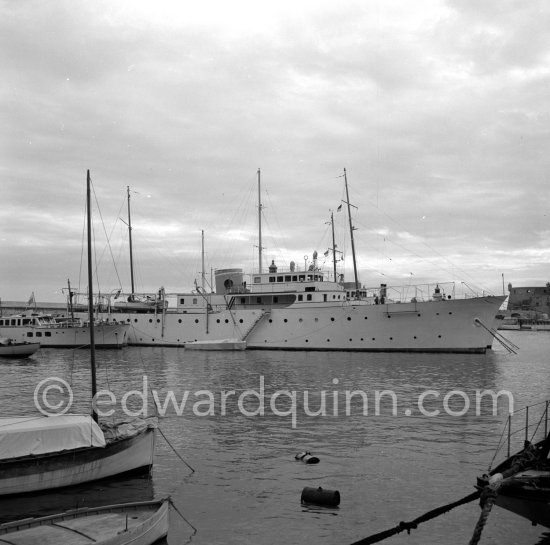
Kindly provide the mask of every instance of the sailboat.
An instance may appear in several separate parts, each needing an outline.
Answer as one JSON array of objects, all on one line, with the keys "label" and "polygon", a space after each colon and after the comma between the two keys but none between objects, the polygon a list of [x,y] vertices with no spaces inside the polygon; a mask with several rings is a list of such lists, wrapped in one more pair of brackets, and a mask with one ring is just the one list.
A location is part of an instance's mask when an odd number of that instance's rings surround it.
[{"label": "sailboat", "polygon": [[[143,420],[138,419],[109,426],[105,434],[98,422],[98,413],[93,409],[90,415],[33,416],[0,418],[0,495],[20,494],[63,487],[134,472],[149,470],[153,465],[154,444],[156,421],[152,419]],[[91,393],[93,399],[97,392],[93,306],[91,241],[90,173],[88,169],[87,178],[88,267],[90,330]]]},{"label": "sailboat", "polygon": [[129,244],[130,271],[131,293],[125,297],[125,300],[115,301],[113,306],[113,310],[123,312],[151,312],[155,310],[160,310],[168,304],[163,299],[163,292],[162,288],[155,297],[149,295],[143,296],[139,296],[135,293],[134,270],[133,256],[132,233],[130,197],[130,187],[127,185],[127,216],[128,220],[126,224],[128,228]]},{"label": "sailboat", "polygon": [[[506,459],[493,470],[477,479],[477,487],[481,492],[480,504],[485,520],[494,504],[526,519],[534,525],[538,524],[550,529],[550,432],[548,427],[550,415],[550,399],[533,406],[525,408],[525,426],[518,430],[512,430],[512,415],[510,415],[504,431],[508,430],[507,446],[508,453]],[[525,433],[523,448],[514,455],[510,455],[511,438],[521,432]],[[531,416],[538,405],[545,407],[538,418]],[[535,440],[537,433],[543,439]],[[502,447],[504,434],[501,437]]]}]

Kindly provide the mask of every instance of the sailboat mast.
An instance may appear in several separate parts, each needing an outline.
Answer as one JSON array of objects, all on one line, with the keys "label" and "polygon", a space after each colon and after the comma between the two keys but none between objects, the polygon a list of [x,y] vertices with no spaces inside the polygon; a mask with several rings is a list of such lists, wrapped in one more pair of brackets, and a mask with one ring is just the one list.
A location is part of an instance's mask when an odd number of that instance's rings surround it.
[{"label": "sailboat mast", "polygon": [[134,282],[133,259],[132,233],[131,221],[130,198],[130,189],[127,185],[127,194],[128,222],[129,242],[130,264],[131,288],[131,296],[133,300],[135,291]]},{"label": "sailboat mast", "polygon": [[344,167],[344,175],[346,195],[346,202],[347,206],[349,223],[351,243],[353,262],[354,271],[355,287],[355,298],[358,299],[360,298],[359,289],[359,283],[357,269],[355,249],[354,240],[354,233],[353,235],[354,228],[352,223],[349,194],[348,188],[347,177],[346,169]]},{"label": "sailboat mast", "polygon": [[259,246],[259,273],[262,273],[262,214],[261,191],[260,170],[259,168],[257,172],[258,176],[258,210]]},{"label": "sailboat mast", "polygon": [[332,246],[333,260],[334,282],[338,281],[337,280],[336,263],[336,250],[335,239],[334,220],[333,213],[331,210],[331,218],[332,240]]},{"label": "sailboat mast", "polygon": [[[92,262],[92,248],[91,225],[91,203],[90,180],[90,171],[87,169],[87,242],[88,280],[88,301],[89,323],[90,345],[91,382],[92,396],[92,400],[94,400],[97,392],[96,373],[95,348],[94,316],[93,299],[93,285]],[[92,405],[92,417],[97,422],[99,418]]]},{"label": "sailboat mast", "polygon": [[201,230],[201,257],[202,261],[201,282],[201,286],[204,293],[205,287],[205,263],[204,242],[204,230]]}]

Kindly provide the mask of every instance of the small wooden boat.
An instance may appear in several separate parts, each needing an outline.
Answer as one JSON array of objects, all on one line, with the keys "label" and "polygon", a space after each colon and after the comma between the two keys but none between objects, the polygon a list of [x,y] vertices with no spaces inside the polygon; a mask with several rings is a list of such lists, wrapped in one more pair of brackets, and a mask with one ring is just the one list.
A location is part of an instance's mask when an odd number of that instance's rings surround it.
[{"label": "small wooden boat", "polygon": [[[548,430],[548,421],[550,417],[550,400],[537,405],[545,407],[540,418],[530,419],[530,407],[526,407],[525,412],[526,423],[524,428],[519,431],[525,431],[524,448],[511,457],[508,453],[508,457],[493,470],[477,479],[477,487],[481,492],[481,506],[484,511],[489,512],[493,503],[528,520],[534,525],[539,524],[550,529],[550,434]],[[529,427],[536,429],[534,433],[542,433],[542,439],[538,441],[528,440]],[[510,440],[513,435],[510,415],[507,425],[508,429],[508,451],[510,451]]]},{"label": "small wooden boat", "polygon": [[188,350],[221,351],[237,351],[246,349],[246,341],[235,339],[221,339],[219,340],[209,340],[189,342],[185,344],[185,349]]},{"label": "small wooden boat", "polygon": [[33,343],[29,342],[19,342],[10,338],[0,338],[0,357],[19,358],[25,358],[35,353],[40,347],[40,343],[38,342]]},{"label": "small wooden boat", "polygon": [[87,543],[110,545],[151,545],[168,534],[170,498],[164,498],[159,500],[118,504],[94,508],[83,508],[67,511],[63,513],[36,518],[29,518],[0,525],[0,544],[37,545],[79,545]]}]

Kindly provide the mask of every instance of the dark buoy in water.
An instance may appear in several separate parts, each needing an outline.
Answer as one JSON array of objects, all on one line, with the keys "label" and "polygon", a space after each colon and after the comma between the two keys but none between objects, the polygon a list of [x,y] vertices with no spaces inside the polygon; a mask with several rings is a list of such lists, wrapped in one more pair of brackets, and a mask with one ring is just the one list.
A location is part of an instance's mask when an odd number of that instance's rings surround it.
[{"label": "dark buoy in water", "polygon": [[340,502],[340,491],[326,490],[320,487],[316,488],[310,487],[305,487],[302,492],[301,497],[301,503],[315,504],[318,505],[334,507],[338,506]]},{"label": "dark buoy in water", "polygon": [[298,454],[295,457],[295,459],[303,462],[307,464],[316,464],[320,461],[318,457],[312,456],[310,452],[306,451]]}]

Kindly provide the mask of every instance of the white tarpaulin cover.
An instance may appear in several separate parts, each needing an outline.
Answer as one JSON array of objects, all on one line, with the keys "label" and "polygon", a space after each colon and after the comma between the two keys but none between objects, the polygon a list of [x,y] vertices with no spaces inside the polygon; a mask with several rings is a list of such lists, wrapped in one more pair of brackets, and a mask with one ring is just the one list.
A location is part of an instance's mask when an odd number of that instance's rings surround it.
[{"label": "white tarpaulin cover", "polygon": [[50,416],[10,417],[0,418],[0,459],[6,459],[23,456],[56,452],[83,447],[104,447],[106,443],[103,433],[95,421],[89,415],[64,415],[60,416]]}]

